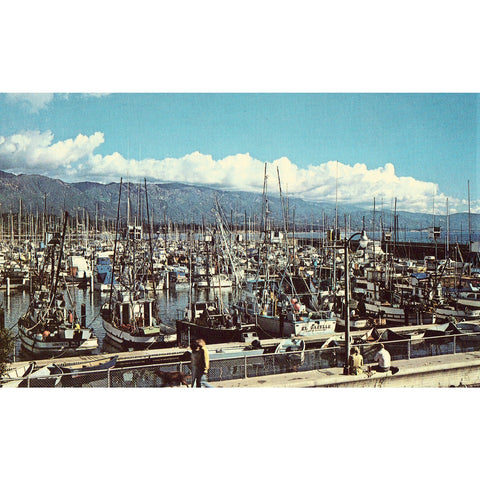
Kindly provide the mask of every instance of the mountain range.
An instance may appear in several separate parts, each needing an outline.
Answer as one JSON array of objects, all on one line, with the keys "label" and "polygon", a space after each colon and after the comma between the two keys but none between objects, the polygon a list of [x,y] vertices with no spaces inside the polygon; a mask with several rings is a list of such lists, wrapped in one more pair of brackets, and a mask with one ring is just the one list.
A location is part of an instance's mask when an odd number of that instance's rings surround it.
[{"label": "mountain range", "polygon": [[[96,213],[98,218],[115,219],[117,214],[119,189],[119,183],[102,184],[93,182],[68,183],[40,175],[13,174],[0,170],[0,214],[18,213],[21,199],[23,213],[43,213],[46,205],[48,214],[58,215],[65,209],[72,215],[83,215],[86,210],[92,219]],[[155,223],[163,223],[164,219],[175,222],[194,223],[215,221],[214,208],[217,199],[227,220],[242,226],[247,216],[247,222],[259,224],[262,216],[263,194],[238,191],[227,191],[209,187],[177,183],[147,184],[149,213]],[[297,197],[282,198],[284,205],[288,205],[289,225],[294,219],[298,230],[313,224],[318,228],[325,221],[326,229],[333,226],[336,208],[334,203],[305,201]],[[143,218],[147,219],[145,187],[143,183],[123,183],[120,208],[122,218],[126,218],[128,195],[130,199],[130,210],[132,217],[140,209]],[[373,197],[372,208],[368,209],[353,205],[337,204],[338,224],[343,227],[346,215],[352,229],[361,229],[364,221],[367,228],[371,228],[373,220]],[[434,224],[433,214],[397,211],[398,227],[406,230],[425,229]],[[278,194],[269,193],[268,198],[269,217],[275,227],[283,226],[282,200]],[[381,221],[387,230],[393,226],[393,212],[376,206],[375,230],[379,230]],[[468,232],[468,213],[450,214],[450,230]],[[472,232],[479,232],[480,214],[471,214],[470,219]],[[441,227],[443,232],[446,228],[446,216],[435,214],[435,225]]]}]

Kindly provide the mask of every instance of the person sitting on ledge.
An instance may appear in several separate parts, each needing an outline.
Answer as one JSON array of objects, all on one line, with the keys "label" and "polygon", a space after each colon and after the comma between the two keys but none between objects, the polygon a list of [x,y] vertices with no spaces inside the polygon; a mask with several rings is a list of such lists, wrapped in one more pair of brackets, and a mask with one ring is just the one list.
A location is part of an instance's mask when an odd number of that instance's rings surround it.
[{"label": "person sitting on ledge", "polygon": [[377,353],[375,354],[374,361],[378,361],[378,365],[372,368],[378,372],[387,372],[391,370],[393,374],[397,373],[399,369],[391,366],[391,357],[389,352],[385,348],[383,344],[379,343],[377,347]]},{"label": "person sitting on ledge", "polygon": [[378,361],[378,365],[375,368],[376,371],[382,372],[386,372],[390,370],[391,362],[391,357],[389,353],[385,348],[384,345],[380,343],[377,347],[377,352],[374,357],[374,361]]},{"label": "person sitting on ledge", "polygon": [[358,347],[352,347],[350,351],[349,362],[349,374],[352,375],[358,375],[362,373],[363,373],[363,368],[362,370],[363,362],[363,357],[360,353],[360,351]]}]

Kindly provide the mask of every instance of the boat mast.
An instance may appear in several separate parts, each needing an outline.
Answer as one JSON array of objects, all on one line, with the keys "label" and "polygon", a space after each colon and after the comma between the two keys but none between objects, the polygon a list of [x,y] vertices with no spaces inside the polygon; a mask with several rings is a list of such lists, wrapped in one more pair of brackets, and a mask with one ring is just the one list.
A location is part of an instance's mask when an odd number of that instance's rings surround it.
[{"label": "boat mast", "polygon": [[127,228],[129,228],[130,224],[130,182],[128,179],[127,188]]},{"label": "boat mast", "polygon": [[373,203],[373,224],[372,228],[373,232],[372,231],[373,243],[373,265],[375,271],[375,264],[376,260],[375,255],[375,215],[376,211],[375,204],[375,198],[374,196]]},{"label": "boat mast", "polygon": [[118,229],[119,224],[120,204],[122,184],[122,177],[120,180],[119,195],[117,209],[117,216],[116,220],[115,233],[114,252],[112,265],[111,282],[110,286],[109,307],[110,312],[111,310],[111,305],[113,289],[114,275],[115,270],[116,254],[117,245]]},{"label": "boat mast", "polygon": [[156,288],[155,275],[153,265],[153,249],[151,229],[149,211],[148,194],[147,189],[146,178],[144,178],[145,188],[146,203],[147,215],[147,220],[149,227],[148,229],[149,233],[149,237],[150,257],[150,262],[152,278],[153,290],[155,300],[156,298]]},{"label": "boat mast", "polygon": [[18,230],[19,246],[21,243],[21,236],[22,232],[21,228],[22,220],[22,200],[20,197],[19,206],[18,225]]},{"label": "boat mast", "polygon": [[262,213],[262,217],[264,237],[264,243],[266,243],[267,239],[267,227],[268,210],[267,189],[267,163],[265,163],[264,166],[264,179],[263,192]]},{"label": "boat mast", "polygon": [[450,230],[450,226],[449,207],[448,198],[447,196],[446,203],[446,230],[447,228],[446,237],[446,248],[445,259],[449,258],[449,240]]},{"label": "boat mast", "polygon": [[286,250],[286,254],[288,258],[288,235],[287,230],[286,217],[284,201],[282,193],[280,175],[278,165],[277,168],[277,173],[279,186],[279,190],[281,202],[282,210],[283,222],[285,238]]},{"label": "boat mast", "polygon": [[468,179],[467,183],[468,191],[468,218],[469,232],[468,236],[469,240],[469,251],[470,251],[472,243],[471,236],[471,218],[470,199],[470,184]]},{"label": "boat mast", "polygon": [[47,228],[46,227],[47,206],[46,195],[46,191],[44,194],[44,205],[43,224],[43,242],[46,247],[47,242],[46,239]]},{"label": "boat mast", "polygon": [[393,226],[394,234],[393,255],[393,259],[395,258],[396,254],[397,234],[397,197],[395,197],[394,202],[394,222]]},{"label": "boat mast", "polygon": [[65,212],[65,216],[62,234],[60,249],[58,263],[57,267],[55,280],[53,288],[51,292],[51,298],[50,303],[52,302],[55,297],[58,284],[59,276],[61,267],[61,263],[64,245],[65,235],[68,216],[68,212]]}]

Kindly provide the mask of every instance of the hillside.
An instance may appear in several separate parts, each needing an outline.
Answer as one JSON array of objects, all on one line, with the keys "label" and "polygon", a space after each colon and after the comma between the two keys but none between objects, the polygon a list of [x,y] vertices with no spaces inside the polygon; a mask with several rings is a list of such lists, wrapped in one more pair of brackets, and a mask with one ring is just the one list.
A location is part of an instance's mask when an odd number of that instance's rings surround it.
[{"label": "hillside", "polygon": [[[57,215],[66,209],[72,216],[85,209],[92,217],[97,211],[99,218],[112,219],[116,218],[119,188],[119,183],[102,184],[93,182],[69,183],[39,175],[15,175],[0,171],[0,210],[2,214],[18,212],[21,198],[23,212],[35,213],[44,211],[45,193],[48,212]],[[214,188],[176,183],[152,184],[147,185],[150,213],[156,223],[161,223],[165,217],[173,222],[200,223],[204,220],[211,223],[214,219],[213,209],[217,198],[228,220],[232,219],[238,224],[243,224],[246,214],[248,221],[259,223],[262,213],[262,195],[254,193],[218,190]],[[307,202],[298,198],[288,197],[290,224],[295,214],[295,222],[300,228],[307,224],[321,225],[325,216],[327,228],[332,226],[335,215],[335,205],[327,202]],[[122,187],[121,214],[124,219],[127,211],[127,192],[129,191],[131,211],[134,216],[140,206],[146,219],[145,198],[145,190],[143,184],[131,183]],[[364,217],[367,228],[372,228],[372,209],[364,209],[355,206],[338,204],[339,225],[343,226],[345,215],[349,216],[352,228],[361,229]],[[398,211],[398,224],[401,229],[424,229],[432,225],[432,215],[410,212]],[[278,194],[270,193],[268,198],[270,217],[277,227],[283,224],[281,202]],[[450,215],[450,229],[468,231],[468,213]],[[381,218],[386,229],[393,225],[393,212],[376,210],[376,230],[380,227]],[[471,214],[472,231],[479,232],[480,214]],[[435,224],[445,230],[446,220],[444,216],[436,215]]]}]

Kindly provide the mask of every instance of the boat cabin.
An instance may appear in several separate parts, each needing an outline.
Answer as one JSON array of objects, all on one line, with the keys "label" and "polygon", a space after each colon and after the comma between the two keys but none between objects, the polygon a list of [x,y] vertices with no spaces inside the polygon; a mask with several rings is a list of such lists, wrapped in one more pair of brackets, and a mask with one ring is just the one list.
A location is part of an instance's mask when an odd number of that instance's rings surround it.
[{"label": "boat cabin", "polygon": [[154,319],[153,316],[153,300],[147,300],[139,302],[131,302],[127,296],[124,296],[122,301],[116,303],[114,309],[114,317],[119,320],[120,324],[132,324],[136,323],[140,326],[153,326]]}]

